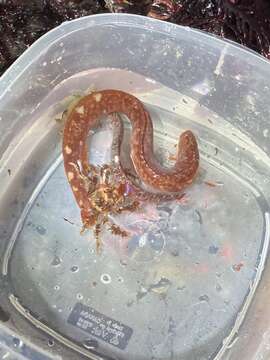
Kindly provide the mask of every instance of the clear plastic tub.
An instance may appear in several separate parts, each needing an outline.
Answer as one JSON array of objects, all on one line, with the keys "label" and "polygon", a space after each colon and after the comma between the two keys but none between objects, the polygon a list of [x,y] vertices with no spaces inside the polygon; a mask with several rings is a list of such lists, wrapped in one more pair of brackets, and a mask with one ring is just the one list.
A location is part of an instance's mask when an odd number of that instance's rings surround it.
[{"label": "clear plastic tub", "polygon": [[[201,32],[147,18],[130,15],[101,15],[87,17],[64,24],[42,37],[4,74],[0,81],[0,239],[0,344],[0,356],[21,359],[127,359],[131,360],[170,359],[192,360],[219,359],[270,359],[270,310],[268,303],[270,292],[270,265],[266,263],[269,240],[270,168],[270,63],[251,51]],[[155,152],[163,164],[171,164],[179,132],[190,128],[198,137],[201,156],[199,175],[182,200],[158,205],[146,204],[144,210],[115,219],[132,230],[132,236],[126,241],[103,232],[103,252],[97,255],[92,232],[80,235],[80,215],[64,173],[61,154],[61,114],[75,95],[94,89],[116,88],[130,92],[142,100],[152,116],[155,132]],[[111,133],[106,125],[96,131],[90,148],[91,162],[106,163],[110,157]],[[128,153],[129,128],[127,123],[124,155]]]}]

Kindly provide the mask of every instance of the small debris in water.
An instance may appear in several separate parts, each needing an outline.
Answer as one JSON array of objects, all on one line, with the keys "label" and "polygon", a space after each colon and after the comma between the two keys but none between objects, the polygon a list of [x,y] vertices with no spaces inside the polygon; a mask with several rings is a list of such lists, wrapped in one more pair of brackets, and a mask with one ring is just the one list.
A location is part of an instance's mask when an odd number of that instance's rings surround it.
[{"label": "small debris in water", "polygon": [[65,221],[72,225],[75,225],[73,222],[64,217],[63,220],[64,218],[64,222]]},{"label": "small debris in water", "polygon": [[219,249],[219,247],[214,245],[210,245],[208,249],[208,252],[211,254],[217,254],[217,253]]},{"label": "small debris in water", "polygon": [[195,212],[198,218],[198,222],[201,224],[203,224],[203,221],[202,216],[199,210],[195,209]]},{"label": "small debris in water", "polygon": [[188,101],[184,98],[182,99],[183,103],[188,104]]},{"label": "small debris in water", "polygon": [[148,291],[150,291],[160,293],[167,292],[168,289],[171,284],[171,281],[168,279],[163,277],[155,284],[153,284],[149,286]]},{"label": "small debris in water", "polygon": [[8,171],[8,175],[11,176],[11,169],[6,170]]},{"label": "small debris in water", "polygon": [[212,187],[216,187],[217,185],[217,184],[211,181],[204,181],[205,185]]},{"label": "small debris in water", "polygon": [[174,155],[170,154],[168,158],[169,161],[176,161],[177,159],[176,155]]},{"label": "small debris in water", "polygon": [[244,265],[243,262],[238,263],[240,264],[234,264],[232,267],[233,271],[239,272]]},{"label": "small debris in water", "polygon": [[199,301],[201,301],[204,302],[202,301],[209,302],[209,296],[207,295],[203,295],[199,297]]}]

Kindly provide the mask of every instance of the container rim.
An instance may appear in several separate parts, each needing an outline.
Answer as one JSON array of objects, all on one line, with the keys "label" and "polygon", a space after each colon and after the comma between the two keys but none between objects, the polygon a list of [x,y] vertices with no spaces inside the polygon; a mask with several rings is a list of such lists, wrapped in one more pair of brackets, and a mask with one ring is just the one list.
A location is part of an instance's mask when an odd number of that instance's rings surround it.
[{"label": "container rim", "polygon": [[[188,33],[196,40],[212,41],[212,45],[217,47],[221,50],[228,47],[241,56],[248,58],[247,61],[253,61],[262,66],[268,66],[267,70],[270,73],[269,61],[265,58],[254,51],[246,47],[229,40],[220,37],[203,31],[154,19],[144,16],[129,14],[99,14],[97,15],[92,15],[66,22],[44,34],[27,49],[6,71],[0,78],[0,101],[12,85],[31,64],[40,57],[40,55],[46,51],[48,47],[52,46],[55,42],[59,42],[69,34],[96,26],[130,26],[135,28],[139,28],[171,36],[182,35]],[[246,307],[241,314],[236,323],[236,331],[241,324],[241,316],[245,316]],[[224,344],[230,346],[231,337],[224,339]],[[223,350],[216,355],[219,356],[223,355]],[[267,256],[267,250],[266,248],[263,255]],[[261,273],[259,273],[259,282]]]},{"label": "container rim", "polygon": [[187,32],[191,33],[195,38],[202,39],[211,40],[221,47],[229,46],[240,54],[245,54],[252,59],[256,60],[262,64],[267,64],[269,67],[269,60],[264,57],[253,50],[235,42],[207,32],[185,26],[179,25],[140,15],[119,13],[115,14],[104,14],[91,15],[68,21],[66,21],[44,34],[39,38],[26,50],[22,53],[4,73],[0,78],[0,101],[3,95],[11,85],[32,62],[46,50],[45,46],[51,46],[55,41],[59,41],[68,34],[73,33],[73,32],[94,26],[115,25],[132,25],[136,27],[144,28],[151,31],[156,31],[164,34],[171,35]]}]

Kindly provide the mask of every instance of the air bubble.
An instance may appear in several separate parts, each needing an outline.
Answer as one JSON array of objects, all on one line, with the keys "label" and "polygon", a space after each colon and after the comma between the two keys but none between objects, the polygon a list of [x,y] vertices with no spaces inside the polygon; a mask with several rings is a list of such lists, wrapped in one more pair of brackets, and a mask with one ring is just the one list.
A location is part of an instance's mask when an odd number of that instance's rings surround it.
[{"label": "air bubble", "polygon": [[102,283],[107,284],[111,283],[111,276],[108,274],[102,274],[100,279]]},{"label": "air bubble", "polygon": [[49,347],[53,347],[54,345],[54,340],[51,339],[47,341],[49,342],[47,343]]},{"label": "air bubble", "polygon": [[56,256],[55,256],[52,261],[51,264],[52,266],[56,267],[60,265],[62,261],[62,259],[60,257]]},{"label": "air bubble", "polygon": [[79,267],[75,265],[73,266],[72,266],[70,270],[71,270],[71,272],[75,273],[79,271]]},{"label": "air bubble", "polygon": [[21,348],[23,345],[23,341],[18,338],[13,338],[13,346],[17,348]]},{"label": "air bubble", "polygon": [[83,298],[83,295],[80,293],[77,294],[77,299],[80,300],[84,299]]},{"label": "air bubble", "polygon": [[88,339],[84,341],[83,340],[83,345],[86,349],[90,350],[91,349],[97,349],[98,347],[98,342],[96,340]]},{"label": "air bubble", "polygon": [[207,295],[202,295],[199,297],[199,301],[204,302],[209,302],[209,296]]},{"label": "air bubble", "polygon": [[122,266],[127,266],[127,261],[122,259],[121,258],[120,263]]},{"label": "air bubble", "polygon": [[46,228],[45,228],[41,225],[37,225],[36,228],[37,232],[41,235],[45,235],[47,231]]}]

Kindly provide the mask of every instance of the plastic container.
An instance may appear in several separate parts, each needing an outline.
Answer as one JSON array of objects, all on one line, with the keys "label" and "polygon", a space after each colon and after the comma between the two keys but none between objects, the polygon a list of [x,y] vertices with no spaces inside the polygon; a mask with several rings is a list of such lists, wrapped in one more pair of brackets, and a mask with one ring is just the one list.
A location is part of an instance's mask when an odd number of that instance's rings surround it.
[{"label": "plastic container", "polygon": [[[270,167],[270,63],[249,50],[198,31],[147,18],[130,15],[101,15],[82,18],[62,25],[41,38],[13,64],[0,80],[0,239],[0,322],[0,355],[14,359],[127,359],[131,360],[170,359],[192,360],[219,359],[270,359],[270,310],[268,303],[270,292],[270,264],[266,263],[269,239]],[[97,255],[92,233],[79,234],[81,224],[78,210],[65,176],[62,164],[61,147],[62,114],[73,95],[85,93],[91,89],[117,88],[130,92],[143,101],[151,114],[155,130],[155,149],[161,162],[171,163],[179,133],[186,128],[192,129],[199,139],[201,158],[199,175],[182,200],[160,205],[145,204],[142,211],[116,219],[132,231],[132,236],[125,241],[104,231],[102,253]],[[91,161],[99,164],[110,158],[111,133],[107,125],[97,130],[90,147]],[[128,161],[128,125],[124,153]]]}]

